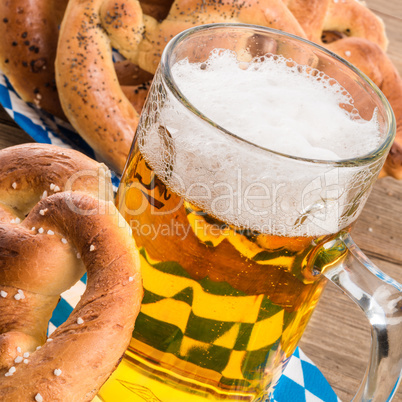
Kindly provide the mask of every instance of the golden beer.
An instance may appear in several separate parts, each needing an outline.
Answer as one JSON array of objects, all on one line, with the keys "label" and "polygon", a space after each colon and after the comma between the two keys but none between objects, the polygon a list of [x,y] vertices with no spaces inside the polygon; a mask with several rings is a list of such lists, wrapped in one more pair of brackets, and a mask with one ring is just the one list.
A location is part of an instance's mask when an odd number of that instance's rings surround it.
[{"label": "golden beer", "polygon": [[[400,286],[371,265],[354,243],[347,232],[360,213],[381,167],[392,140],[389,110],[373,92],[374,87],[332,55],[296,37],[258,27],[234,24],[217,24],[188,30],[174,38],[166,47],[146,101],[117,197],[117,207],[130,225],[139,251],[144,290],[144,297],[129,347],[117,369],[99,392],[99,398],[105,401],[197,402],[222,400],[260,402],[267,400],[297,345],[328,278],[338,285],[364,309],[372,323],[374,336],[371,361],[367,382],[358,392],[355,400],[384,400],[384,395],[392,395],[399,380],[400,367],[392,356],[401,355],[399,310],[393,301],[400,300]],[[382,335],[385,326],[389,332],[389,344]],[[390,374],[390,382],[382,380]]]},{"label": "golden beer", "polygon": [[141,310],[136,322],[131,343],[120,366],[101,390],[99,397],[108,401],[151,401],[178,402],[228,400],[254,401],[277,381],[287,360],[293,353],[325,284],[325,278],[317,272],[324,268],[325,259],[316,257],[323,244],[330,240],[332,236],[312,237],[283,237],[260,233],[244,228],[238,228],[204,212],[172,191],[154,172],[136,144],[120,186],[117,203],[122,214],[131,225],[137,246],[140,251],[144,290],[144,297]]}]

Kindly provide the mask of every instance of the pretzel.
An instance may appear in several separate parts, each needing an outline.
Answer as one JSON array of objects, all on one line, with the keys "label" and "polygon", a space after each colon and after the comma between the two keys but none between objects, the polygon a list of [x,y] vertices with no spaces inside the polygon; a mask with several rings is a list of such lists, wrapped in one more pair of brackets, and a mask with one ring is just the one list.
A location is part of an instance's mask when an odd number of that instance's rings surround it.
[{"label": "pretzel", "polygon": [[54,75],[54,61],[56,53],[58,34],[58,28],[61,22],[68,0],[50,1],[40,1],[32,2],[24,0],[0,1],[0,68],[8,78],[15,89],[24,101],[32,103],[59,117],[64,116],[58,97]]},{"label": "pretzel", "polygon": [[[110,60],[110,46],[114,47],[129,60],[150,73],[154,73],[165,45],[173,36],[187,28],[207,23],[224,22],[240,22],[272,27],[309,39],[334,50],[343,57],[348,53],[348,37],[361,38],[360,46],[371,46],[371,42],[385,51],[387,43],[383,22],[362,4],[355,0],[268,0],[262,1],[250,0],[240,3],[229,1],[176,0],[172,5],[165,19],[160,22],[142,10],[154,10],[150,4],[160,8],[159,17],[164,15],[168,3],[144,2],[139,3],[135,0],[83,0],[71,0],[62,23],[58,54],[56,61],[57,82],[64,111],[75,128],[115,171],[121,172],[127,156],[139,117],[120,87]],[[399,137],[392,149],[384,173],[399,177],[402,173],[402,167],[399,160]],[[398,83],[400,79],[395,69],[381,69],[388,82]],[[385,78],[375,80],[389,98],[401,98],[400,94],[393,95],[390,87],[381,85]],[[362,56],[356,63],[361,67],[371,63],[366,60],[368,56],[364,50]],[[380,52],[381,60],[378,64],[391,65],[385,53]],[[95,88],[98,81],[103,83],[96,91],[90,91],[85,88]],[[336,48],[330,43],[340,41]]]},{"label": "pretzel", "polygon": [[283,0],[300,24],[307,36],[309,40],[324,46],[328,43],[328,40],[339,39],[350,37],[363,38],[377,44],[385,51],[387,47],[388,42],[382,20],[373,13],[362,3],[357,0]]},{"label": "pretzel", "polygon": [[[65,120],[67,120],[63,112],[59,99],[56,86],[54,65],[60,26],[68,0],[39,0],[35,2],[28,2],[24,0],[0,1],[0,14],[3,18],[0,22],[0,34],[2,38],[0,45],[0,69],[7,77],[15,90],[25,102],[33,104],[37,107]],[[125,92],[129,94],[129,98],[136,110],[140,112],[148,91],[148,81],[152,80],[152,75],[127,62],[117,62],[115,64],[118,78]],[[160,15],[163,10],[162,5],[144,4],[154,15]]]},{"label": "pretzel", "polygon": [[[142,292],[137,253],[128,226],[110,201],[110,182],[107,177],[108,171],[104,166],[75,151],[48,145],[25,144],[0,151],[0,401],[32,400],[57,401],[90,401],[115,368],[128,345],[141,300]],[[86,269],[88,274],[87,288],[79,303],[66,322],[46,339],[47,324],[62,292],[71,287]]]},{"label": "pretzel", "polygon": [[111,167],[119,173],[123,169],[138,122],[139,116],[122,91],[114,70],[110,50],[112,46],[128,59],[150,73],[154,73],[164,47],[169,39],[186,28],[208,22],[227,22],[231,21],[261,24],[282,30],[286,26],[292,33],[303,35],[302,29],[284,4],[279,0],[269,1],[276,7],[266,8],[262,2],[255,0],[247,0],[243,3],[225,2],[206,2],[195,0],[176,1],[172,6],[166,19],[160,23],[154,18],[144,14],[139,2],[135,0],[71,0],[68,5],[61,28],[56,65],[56,79],[62,106],[71,123],[80,134]]}]

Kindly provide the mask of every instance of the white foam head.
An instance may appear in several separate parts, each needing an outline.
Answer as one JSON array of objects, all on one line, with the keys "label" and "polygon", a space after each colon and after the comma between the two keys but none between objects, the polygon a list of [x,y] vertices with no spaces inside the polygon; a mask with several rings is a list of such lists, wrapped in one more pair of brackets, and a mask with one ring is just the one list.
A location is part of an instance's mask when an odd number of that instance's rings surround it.
[{"label": "white foam head", "polygon": [[368,121],[361,119],[339,107],[340,104],[352,106],[353,101],[350,95],[335,81],[321,73],[313,76],[306,67],[291,63],[281,56],[259,58],[249,63],[239,63],[234,53],[229,51],[214,51],[206,63],[189,63],[187,59],[175,64],[172,69],[172,74],[182,93],[200,112],[219,125],[234,134],[264,148],[290,155],[312,159],[337,160],[362,156],[375,149],[379,142],[378,129],[375,119]]},{"label": "white foam head", "polygon": [[172,75],[180,91],[194,107],[211,121],[233,134],[258,146],[251,145],[219,130],[191,113],[167,90],[163,103],[159,102],[156,120],[144,130],[139,130],[139,142],[141,151],[156,172],[171,189],[218,218],[235,225],[269,233],[287,235],[317,235],[336,232],[356,217],[341,217],[349,203],[344,187],[362,178],[361,168],[336,169],[329,163],[325,166],[285,157],[258,147],[297,157],[333,161],[364,156],[379,146],[380,138],[376,115],[369,121],[362,119],[353,107],[353,99],[338,83],[317,70],[299,65],[280,56],[269,55],[247,63],[239,62],[232,51],[214,51],[206,63],[190,63],[184,59],[172,67]]}]

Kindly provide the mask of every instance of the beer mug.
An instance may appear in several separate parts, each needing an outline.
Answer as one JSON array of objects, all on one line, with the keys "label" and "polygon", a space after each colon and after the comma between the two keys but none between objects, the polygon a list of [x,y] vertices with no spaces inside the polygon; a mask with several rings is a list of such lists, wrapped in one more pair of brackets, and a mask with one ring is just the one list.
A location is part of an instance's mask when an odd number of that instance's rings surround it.
[{"label": "beer mug", "polygon": [[[361,307],[372,325],[372,345],[369,367],[354,401],[389,401],[398,388],[402,365],[402,287],[370,262],[351,239],[350,230],[362,209],[387,155],[395,134],[395,120],[387,100],[371,81],[344,60],[317,45],[291,35],[266,28],[239,24],[214,24],[187,29],[169,42],[164,51],[144,108],[117,196],[117,206],[131,226],[140,255],[144,296],[129,348],[117,370],[98,394],[102,400],[183,402],[200,401],[262,401],[268,399],[294,350],[328,280],[333,281]],[[242,73],[252,74],[240,84]],[[282,148],[289,143],[291,151]],[[217,79],[214,71],[222,71]]]}]

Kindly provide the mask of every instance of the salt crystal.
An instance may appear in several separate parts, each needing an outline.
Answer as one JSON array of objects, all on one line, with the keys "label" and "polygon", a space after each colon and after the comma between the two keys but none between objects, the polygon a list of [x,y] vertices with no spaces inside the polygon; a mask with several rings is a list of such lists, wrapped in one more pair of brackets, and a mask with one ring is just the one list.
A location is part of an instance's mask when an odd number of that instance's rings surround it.
[{"label": "salt crystal", "polygon": [[35,401],[38,402],[43,402],[43,398],[40,393],[37,393],[35,396]]}]

